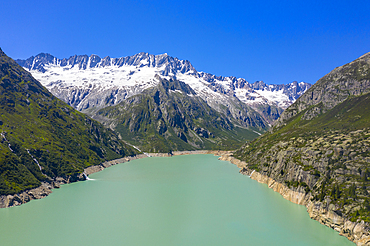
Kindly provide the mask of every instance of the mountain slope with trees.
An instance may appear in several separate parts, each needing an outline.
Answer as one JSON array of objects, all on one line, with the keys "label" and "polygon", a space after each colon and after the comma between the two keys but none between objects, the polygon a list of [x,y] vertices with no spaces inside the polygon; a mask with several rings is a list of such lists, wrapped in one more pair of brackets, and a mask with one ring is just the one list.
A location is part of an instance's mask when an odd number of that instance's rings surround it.
[{"label": "mountain slope with trees", "polygon": [[62,101],[56,98],[26,71],[0,49],[0,187],[0,195],[13,194],[39,186],[43,182],[52,182],[59,176],[71,181],[76,180],[78,175],[88,166],[99,164],[105,161],[136,154],[136,150],[122,142],[112,130],[106,128],[98,122],[77,111]]}]

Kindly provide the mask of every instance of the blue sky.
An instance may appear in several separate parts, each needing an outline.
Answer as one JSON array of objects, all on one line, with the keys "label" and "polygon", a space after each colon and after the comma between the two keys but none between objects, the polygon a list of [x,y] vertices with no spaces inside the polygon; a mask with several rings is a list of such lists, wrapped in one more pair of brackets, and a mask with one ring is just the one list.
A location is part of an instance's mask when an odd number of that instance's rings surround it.
[{"label": "blue sky", "polygon": [[69,0],[58,1],[42,0],[36,1],[14,0],[1,3],[2,17],[0,23],[0,46],[11,58],[27,58],[42,52],[49,53],[59,58],[64,58],[76,54],[96,54],[100,56],[121,57],[143,52],[154,54],[168,53],[169,55],[190,61],[197,70],[211,73],[216,75],[241,77],[252,83],[260,79],[269,84],[289,83],[295,80],[313,83],[336,67],[349,62],[370,51],[370,1],[314,1],[231,1],[121,1],[115,0],[97,1],[91,0],[87,1]]}]

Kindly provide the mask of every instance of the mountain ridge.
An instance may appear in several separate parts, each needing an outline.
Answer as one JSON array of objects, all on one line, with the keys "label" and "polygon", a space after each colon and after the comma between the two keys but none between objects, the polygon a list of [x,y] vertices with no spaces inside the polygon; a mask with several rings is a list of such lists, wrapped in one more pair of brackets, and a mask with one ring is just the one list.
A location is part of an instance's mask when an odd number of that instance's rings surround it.
[{"label": "mountain ridge", "polygon": [[121,134],[122,139],[134,145],[139,146],[144,152],[162,152],[166,153],[174,151],[192,150],[209,149],[235,149],[241,145],[247,140],[251,140],[259,135],[257,131],[263,132],[266,127],[266,123],[258,113],[249,112],[249,122],[245,122],[249,129],[241,126],[234,120],[229,120],[229,118],[210,107],[204,100],[197,96],[194,90],[188,85],[181,81],[162,79],[161,78],[159,84],[154,87],[148,88],[142,93],[128,98],[116,105],[100,109],[93,117]]},{"label": "mountain ridge", "polygon": [[[303,95],[286,110],[277,121],[275,125],[276,127],[280,127],[288,119],[305,110],[309,107],[313,107],[304,114],[304,119],[311,119],[322,113],[326,112],[345,100],[350,96],[358,96],[364,93],[370,92],[370,76],[367,72],[370,65],[370,52],[363,55],[357,59],[345,65],[338,67],[317,81],[314,87],[312,87]],[[356,81],[361,81],[361,84],[356,83]],[[335,84],[331,82],[335,80]]]},{"label": "mountain ridge", "polygon": [[196,92],[201,97],[212,107],[218,111],[222,111],[220,104],[226,105],[231,112],[236,100],[238,105],[243,103],[258,112],[271,124],[279,116],[282,111],[309,88],[310,84],[303,82],[299,83],[293,82],[287,85],[267,85],[261,81],[251,84],[242,78],[218,76],[203,72],[198,72],[189,61],[171,57],[166,54],[158,55],[152,55],[143,52],[136,55],[118,58],[110,58],[109,56],[102,58],[96,55],[71,56],[70,58],[59,59],[49,54],[42,53],[26,60],[16,60],[20,65],[29,71],[56,96],[82,112],[88,113],[92,111],[94,107],[98,109],[117,104],[126,98],[141,93],[144,89],[155,86],[159,81],[155,79],[156,75],[169,79],[181,80],[191,86]]}]

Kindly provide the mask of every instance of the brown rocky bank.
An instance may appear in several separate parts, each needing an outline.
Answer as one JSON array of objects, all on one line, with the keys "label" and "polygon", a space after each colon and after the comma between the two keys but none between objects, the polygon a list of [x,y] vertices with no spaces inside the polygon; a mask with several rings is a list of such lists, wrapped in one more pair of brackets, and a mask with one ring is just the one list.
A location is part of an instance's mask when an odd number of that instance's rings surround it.
[{"label": "brown rocky bank", "polygon": [[218,160],[228,161],[240,168],[240,173],[244,174],[257,181],[268,185],[268,187],[281,194],[285,199],[297,204],[306,206],[310,217],[315,220],[319,221],[320,223],[329,227],[339,232],[339,234],[348,238],[359,246],[370,246],[370,232],[368,229],[368,225],[363,222],[359,223],[349,221],[336,213],[335,208],[332,204],[328,206],[322,202],[311,201],[312,197],[310,193],[306,193],[303,187],[290,188],[284,184],[280,183],[269,177],[253,170],[249,169],[246,162],[242,161],[231,156],[231,154],[224,154]]},{"label": "brown rocky bank", "polygon": [[[228,161],[240,168],[240,173],[247,175],[258,182],[267,184],[268,187],[281,194],[285,199],[297,204],[306,206],[310,217],[331,228],[339,232],[339,234],[346,237],[360,246],[370,245],[370,233],[367,227],[364,223],[358,223],[347,220],[336,213],[333,206],[327,206],[321,202],[312,202],[310,193],[306,193],[302,187],[295,188],[290,188],[283,184],[278,182],[267,176],[248,168],[245,162],[232,157],[232,151],[213,151],[203,150],[201,151],[178,151],[171,153],[148,153],[152,157],[168,157],[180,155],[197,154],[213,154],[217,156],[221,156],[218,160]],[[84,173],[74,177],[63,178],[59,177],[48,183],[43,182],[41,186],[15,195],[0,196],[0,208],[12,207],[20,205],[35,199],[41,199],[52,193],[52,189],[61,187],[60,185],[87,179]],[[147,158],[147,155],[142,154],[140,155],[126,157],[106,162],[99,165],[91,166],[85,169],[84,172],[87,175],[101,171],[111,166],[137,159]]]},{"label": "brown rocky bank", "polygon": [[223,154],[228,154],[232,152],[226,151],[218,151],[200,150],[198,151],[175,151],[171,153],[153,153],[130,156],[114,160],[105,162],[98,165],[91,166],[84,169],[84,173],[75,176],[63,177],[58,177],[48,182],[44,182],[38,187],[33,189],[27,190],[17,194],[11,195],[4,195],[0,196],[0,208],[4,208],[16,206],[26,203],[32,200],[44,198],[50,194],[54,188],[60,188],[60,185],[80,181],[86,180],[86,176],[103,170],[111,166],[122,163],[137,159],[147,158],[148,156],[153,157],[168,157],[180,155],[197,154],[213,154],[219,156]]},{"label": "brown rocky bank", "polygon": [[35,199],[39,199],[43,198],[52,193],[52,189],[56,188],[60,188],[60,185],[79,181],[86,180],[86,175],[88,175],[102,170],[113,165],[130,161],[131,160],[143,158],[148,157],[142,153],[141,155],[131,156],[126,157],[110,161],[105,162],[98,165],[91,166],[83,170],[85,172],[75,176],[62,177],[58,177],[48,182],[42,182],[41,186],[33,189],[27,190],[17,194],[11,195],[4,195],[0,196],[0,208],[5,208],[9,207],[18,206],[25,203]]}]

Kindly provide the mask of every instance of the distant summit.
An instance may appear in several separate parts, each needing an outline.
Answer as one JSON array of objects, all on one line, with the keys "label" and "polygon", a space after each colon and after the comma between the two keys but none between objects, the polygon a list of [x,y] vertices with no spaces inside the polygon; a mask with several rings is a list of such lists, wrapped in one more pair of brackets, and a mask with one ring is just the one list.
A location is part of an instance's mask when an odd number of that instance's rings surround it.
[{"label": "distant summit", "polygon": [[180,60],[167,55],[167,53],[158,55],[152,55],[142,52],[135,55],[126,57],[116,58],[111,58],[108,56],[101,58],[96,55],[74,55],[67,59],[59,59],[47,53],[41,53],[35,57],[33,56],[25,60],[17,60],[18,64],[31,71],[46,72],[45,66],[54,66],[67,67],[70,69],[77,68],[80,70],[85,70],[91,68],[101,68],[115,66],[115,67],[132,66],[138,68],[143,67],[160,68],[161,72],[160,75],[167,76],[170,74],[176,74],[177,72],[184,73],[197,73],[197,72],[188,60]]}]

